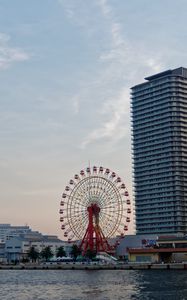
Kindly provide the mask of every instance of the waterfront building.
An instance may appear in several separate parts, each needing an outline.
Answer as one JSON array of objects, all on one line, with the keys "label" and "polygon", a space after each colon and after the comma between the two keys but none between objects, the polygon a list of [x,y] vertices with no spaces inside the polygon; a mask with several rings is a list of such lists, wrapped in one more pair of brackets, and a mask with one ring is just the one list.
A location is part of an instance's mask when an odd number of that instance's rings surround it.
[{"label": "waterfront building", "polygon": [[20,261],[24,258],[27,258],[27,254],[31,247],[33,247],[39,252],[41,252],[44,248],[49,246],[51,248],[52,252],[55,256],[57,249],[61,246],[63,246],[65,251],[67,251],[67,246],[68,248],[67,242],[65,242],[61,240],[56,236],[52,236],[44,235],[37,233],[39,234],[27,234],[12,238],[6,242],[5,247],[5,252],[6,258],[8,262],[15,261],[15,260]]},{"label": "waterfront building", "polygon": [[31,231],[30,227],[26,225],[24,226],[13,226],[10,224],[0,224],[0,243],[5,243],[7,239],[8,240],[13,237],[19,236],[21,234],[25,234],[31,232]]},{"label": "waterfront building", "polygon": [[44,235],[38,231],[34,231],[28,226],[13,226],[10,224],[0,224],[0,263],[5,262],[10,262],[15,260],[19,261],[27,257],[27,253],[32,246],[40,252],[44,248],[48,246],[50,247],[54,255],[55,255],[58,247],[63,246],[66,254],[69,254],[71,250],[71,246],[66,242],[61,240],[55,235]]},{"label": "waterfront building", "polygon": [[5,260],[6,262],[5,255],[5,243],[0,243],[0,263],[4,262]]},{"label": "waterfront building", "polygon": [[162,263],[187,262],[187,237],[185,236],[161,236],[157,238],[156,243],[155,245],[143,247],[133,248],[128,248],[128,260],[131,262],[157,263]]},{"label": "waterfront building", "polygon": [[132,128],[133,150],[134,176],[135,208],[136,210],[136,228],[137,234],[159,234],[172,233],[183,234],[187,233],[187,69],[181,67],[176,69],[167,71],[151,76],[145,78],[146,82],[137,85],[132,88]]},{"label": "waterfront building", "polygon": [[156,243],[158,236],[153,234],[151,235],[147,234],[145,235],[127,235],[120,239],[120,243],[119,244],[116,248],[115,256],[120,259],[127,261],[128,259],[129,252],[129,248],[138,248],[142,249],[154,246]]}]

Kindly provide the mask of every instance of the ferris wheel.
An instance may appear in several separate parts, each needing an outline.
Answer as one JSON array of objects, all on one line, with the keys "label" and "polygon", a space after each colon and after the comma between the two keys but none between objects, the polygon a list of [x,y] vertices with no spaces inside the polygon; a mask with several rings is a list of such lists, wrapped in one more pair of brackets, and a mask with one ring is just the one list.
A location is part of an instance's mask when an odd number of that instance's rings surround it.
[{"label": "ferris wheel", "polygon": [[125,185],[116,173],[107,168],[94,166],[93,168],[88,167],[84,170],[81,170],[79,174],[75,174],[73,178],[65,188],[60,204],[60,222],[62,222],[61,228],[64,232],[64,237],[68,239],[68,243],[75,240],[81,240],[81,248],[84,253],[87,249],[103,251],[109,251],[111,247],[108,242],[108,239],[117,235],[122,237],[127,230],[128,232],[128,225],[130,221],[131,205],[128,192]]}]

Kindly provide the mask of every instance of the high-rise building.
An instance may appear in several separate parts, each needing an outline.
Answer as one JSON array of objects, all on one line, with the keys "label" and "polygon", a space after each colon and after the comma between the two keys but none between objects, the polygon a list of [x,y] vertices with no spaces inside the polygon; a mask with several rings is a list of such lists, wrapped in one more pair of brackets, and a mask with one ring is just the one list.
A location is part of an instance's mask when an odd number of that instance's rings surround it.
[{"label": "high-rise building", "polygon": [[152,233],[187,233],[187,69],[182,67],[172,70],[168,70],[164,72],[145,78],[145,82],[132,87],[132,123],[134,175],[134,184],[136,219],[136,226],[137,234]]}]

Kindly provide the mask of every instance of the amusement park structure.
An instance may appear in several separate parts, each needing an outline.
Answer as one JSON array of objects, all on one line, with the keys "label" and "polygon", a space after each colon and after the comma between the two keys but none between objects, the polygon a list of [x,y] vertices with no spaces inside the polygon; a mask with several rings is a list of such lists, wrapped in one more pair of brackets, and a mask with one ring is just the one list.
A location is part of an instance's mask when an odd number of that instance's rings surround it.
[{"label": "amusement park structure", "polygon": [[106,252],[110,253],[114,252],[115,247],[119,242],[118,238],[113,246],[109,243],[109,239],[117,236],[120,238],[124,236],[124,233],[128,231],[128,225],[130,221],[131,205],[128,192],[125,185],[116,173],[107,168],[99,167],[94,166],[93,168],[89,167],[79,173],[74,175],[73,179],[70,179],[69,183],[65,188],[60,205],[60,220],[62,223],[61,228],[64,232],[64,236],[68,241],[70,243],[76,240],[80,240],[80,244],[79,246],[83,256],[89,250],[96,252]]}]

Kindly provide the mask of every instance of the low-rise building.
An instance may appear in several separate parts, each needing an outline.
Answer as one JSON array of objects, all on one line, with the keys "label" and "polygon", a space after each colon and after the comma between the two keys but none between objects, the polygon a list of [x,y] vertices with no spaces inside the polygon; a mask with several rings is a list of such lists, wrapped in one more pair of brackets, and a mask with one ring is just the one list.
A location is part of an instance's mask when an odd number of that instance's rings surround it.
[{"label": "low-rise building", "polygon": [[27,255],[31,247],[33,247],[39,252],[41,252],[44,248],[49,246],[51,248],[52,252],[55,256],[57,249],[61,246],[63,246],[65,251],[67,251],[68,246],[66,242],[62,241],[56,236],[50,236],[38,234],[39,235],[34,235],[28,234],[30,235],[21,235],[18,237],[11,238],[11,239],[7,241],[5,247],[5,251],[7,259],[8,262],[15,261],[20,261],[25,258],[27,258]]},{"label": "low-rise building", "polygon": [[128,249],[128,258],[130,262],[139,262],[160,263],[164,263],[183,262],[187,262],[187,236],[175,236],[171,235],[173,236],[162,236],[158,237],[158,238],[155,245],[149,247],[129,248]]},{"label": "low-rise building", "polygon": [[128,260],[129,251],[127,250],[130,248],[144,248],[149,247],[155,245],[158,237],[157,235],[127,235],[121,238],[120,237],[118,238],[119,242],[119,244],[116,248],[116,252],[115,254],[118,258]]},{"label": "low-rise building", "polygon": [[13,237],[19,236],[21,234],[25,234],[33,231],[31,229],[29,226],[26,225],[24,226],[13,226],[10,224],[0,224],[0,243],[4,243],[8,240]]},{"label": "low-rise building", "polygon": [[53,235],[44,235],[37,231],[33,231],[29,226],[13,226],[9,224],[0,224],[0,263],[5,262],[20,261],[24,258],[26,258],[29,250],[32,246],[40,253],[43,249],[48,246],[51,248],[53,254],[55,255],[57,250],[60,246],[64,246],[63,247],[68,256],[71,250],[71,246],[67,242],[60,240],[57,236]]}]

